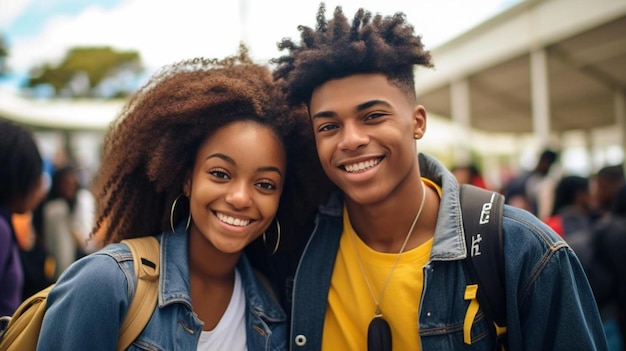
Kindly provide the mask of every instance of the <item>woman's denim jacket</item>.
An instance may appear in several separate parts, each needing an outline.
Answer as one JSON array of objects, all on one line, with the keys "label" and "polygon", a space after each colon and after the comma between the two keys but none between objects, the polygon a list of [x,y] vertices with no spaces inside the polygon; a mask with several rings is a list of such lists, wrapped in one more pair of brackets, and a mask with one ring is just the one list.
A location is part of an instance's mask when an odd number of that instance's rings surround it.
[{"label": "woman's denim jacket", "polygon": [[[508,350],[606,350],[607,346],[602,325],[591,290],[581,265],[571,249],[551,230],[528,212],[505,206],[503,216],[503,230],[508,338]],[[481,309],[471,321],[470,342],[464,342],[464,321],[470,302],[464,298],[467,283],[462,261],[467,255],[461,217],[457,181],[437,160],[425,155],[419,155],[421,175],[441,185],[443,190],[430,259],[423,269],[424,283],[419,311],[419,338],[423,351],[465,350],[494,350],[494,343]],[[320,209],[314,231],[301,257],[293,284],[292,323],[290,342],[292,351],[320,350],[329,288],[340,237],[343,229],[341,196],[333,194],[327,204]]]},{"label": "woman's denim jacket", "polygon": [[[113,244],[74,263],[62,276],[49,295],[47,308],[37,350],[115,350],[120,326],[124,318],[136,285],[132,255],[125,244]],[[188,257],[188,235],[180,225],[175,233],[169,232],[158,236],[161,243],[161,268],[159,280],[158,305],[145,329],[127,350],[196,350],[203,324],[193,311],[190,291]],[[253,270],[244,254],[238,264],[246,299],[247,347],[249,351],[260,350],[287,350],[287,317],[278,303],[256,278]]]}]

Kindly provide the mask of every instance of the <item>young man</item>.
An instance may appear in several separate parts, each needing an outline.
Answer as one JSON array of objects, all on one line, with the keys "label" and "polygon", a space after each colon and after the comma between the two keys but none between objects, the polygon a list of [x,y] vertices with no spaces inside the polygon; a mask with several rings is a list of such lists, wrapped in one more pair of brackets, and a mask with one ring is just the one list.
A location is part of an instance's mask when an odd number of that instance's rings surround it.
[{"label": "young man", "polygon": [[[432,66],[430,56],[402,14],[384,17],[360,10],[350,22],[337,7],[332,20],[326,23],[324,4],[318,12],[316,29],[300,26],[302,40],[299,45],[285,38],[278,48],[288,49],[288,54],[275,60],[275,78],[283,82],[293,103],[306,105],[309,110],[320,162],[328,177],[338,188],[319,211],[315,228],[303,252],[293,282],[291,350],[378,350],[382,344],[395,350],[494,350],[495,341],[475,296],[475,286],[468,286],[462,262],[467,254],[460,210],[458,185],[452,174],[438,161],[424,154],[417,155],[416,142],[426,131],[426,110],[416,102],[413,73],[414,65]],[[503,239],[508,350],[605,350],[607,346],[597,308],[583,270],[571,249],[553,232],[529,213],[506,206],[503,219]]]}]

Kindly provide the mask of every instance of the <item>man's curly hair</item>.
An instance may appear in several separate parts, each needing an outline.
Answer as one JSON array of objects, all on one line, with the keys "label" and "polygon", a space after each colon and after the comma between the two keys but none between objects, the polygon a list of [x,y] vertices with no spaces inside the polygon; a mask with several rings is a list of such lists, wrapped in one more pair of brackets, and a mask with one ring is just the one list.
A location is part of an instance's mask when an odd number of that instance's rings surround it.
[{"label": "man's curly hair", "polygon": [[[221,60],[196,58],[166,66],[134,94],[111,125],[105,137],[101,168],[95,181],[94,193],[98,200],[96,222],[92,235],[104,233],[104,243],[116,242],[126,238],[154,235],[170,228],[170,209],[176,197],[180,195],[187,175],[191,171],[200,143],[222,126],[238,120],[252,120],[267,126],[275,132],[285,147],[288,170],[278,213],[283,231],[281,247],[303,222],[301,218],[310,218],[317,204],[316,173],[309,170],[310,165],[318,161],[314,150],[310,145],[312,137],[306,111],[289,107],[284,96],[274,84],[269,67],[253,64],[242,44],[239,54]],[[188,201],[178,201],[174,225],[188,215]]]},{"label": "man's curly hair", "polygon": [[272,60],[277,66],[274,72],[275,79],[283,82],[290,102],[295,105],[302,103],[308,104],[315,88],[330,80],[362,73],[381,73],[387,76],[390,82],[404,91],[411,102],[415,102],[415,94],[413,65],[421,65],[429,68],[433,66],[429,52],[425,51],[420,36],[414,34],[414,27],[406,22],[406,17],[401,11],[392,16],[373,15],[365,10],[359,8],[351,24],[344,15],[341,7],[337,6],[334,12],[333,19],[327,22],[325,15],[325,4],[321,2],[317,15],[317,24],[315,29],[305,26],[297,27],[301,34],[301,42],[299,46],[287,37],[278,44],[279,50],[288,50],[289,54]]}]

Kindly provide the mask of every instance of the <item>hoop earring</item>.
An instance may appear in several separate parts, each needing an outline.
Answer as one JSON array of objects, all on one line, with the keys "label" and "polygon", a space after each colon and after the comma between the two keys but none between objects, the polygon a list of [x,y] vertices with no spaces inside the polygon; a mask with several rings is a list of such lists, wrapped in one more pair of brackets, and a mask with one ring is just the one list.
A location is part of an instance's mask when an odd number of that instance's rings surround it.
[{"label": "hoop earring", "polygon": [[[281,238],[281,230],[279,221],[276,217],[277,231],[277,238],[276,243],[273,250],[270,255],[274,255],[277,251],[278,250]],[[265,247],[267,247],[266,236],[266,232],[264,231],[262,235],[263,242]]]},{"label": "hoop earring", "polygon": [[[170,225],[172,232],[175,232],[173,221],[174,219],[174,213],[177,202],[180,198],[182,196],[186,194],[182,193],[176,197],[171,207],[170,216]],[[190,210],[187,218],[187,222],[185,227],[185,231],[189,229],[190,224],[191,216]]]}]

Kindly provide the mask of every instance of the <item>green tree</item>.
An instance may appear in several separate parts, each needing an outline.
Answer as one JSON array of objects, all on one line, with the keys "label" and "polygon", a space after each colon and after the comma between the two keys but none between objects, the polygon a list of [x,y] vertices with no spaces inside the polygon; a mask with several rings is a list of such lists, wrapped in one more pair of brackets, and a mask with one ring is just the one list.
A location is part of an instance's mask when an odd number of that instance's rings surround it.
[{"label": "green tree", "polygon": [[8,47],[6,42],[4,38],[4,36],[0,35],[0,77],[4,76],[7,73],[8,69],[6,65],[6,60],[9,54]]},{"label": "green tree", "polygon": [[[32,69],[27,84],[27,88],[35,88],[43,84],[51,86],[56,96],[79,97],[112,96],[124,96],[133,89],[114,82],[118,80],[128,80],[129,74],[136,77],[143,72],[143,67],[139,53],[135,51],[118,51],[108,47],[77,47],[69,50],[62,61],[57,65],[46,63]],[[105,84],[108,88],[105,93],[102,88]]]}]

